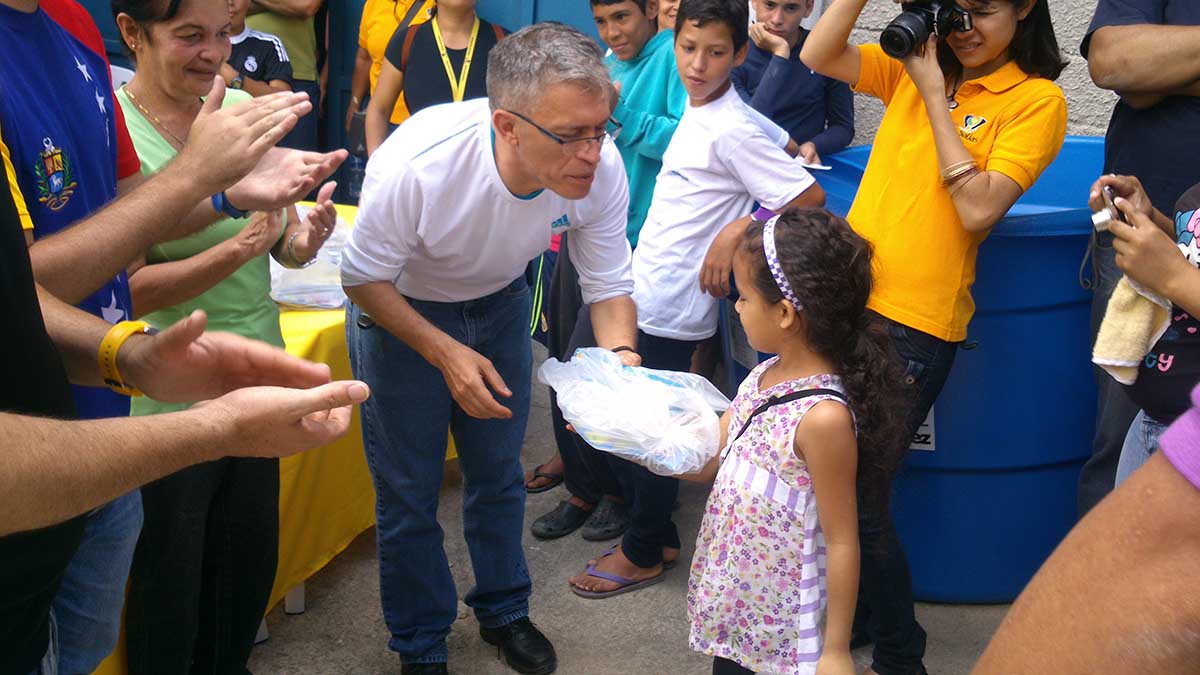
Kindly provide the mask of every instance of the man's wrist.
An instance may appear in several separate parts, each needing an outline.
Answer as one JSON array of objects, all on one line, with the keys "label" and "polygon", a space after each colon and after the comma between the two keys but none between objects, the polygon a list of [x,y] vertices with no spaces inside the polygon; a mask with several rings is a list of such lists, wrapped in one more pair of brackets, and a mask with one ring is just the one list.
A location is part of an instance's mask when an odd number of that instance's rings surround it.
[{"label": "man's wrist", "polygon": [[145,343],[158,331],[148,332],[138,332],[131,335],[118,347],[116,354],[116,365],[123,381],[127,385],[139,391],[144,389],[146,382],[145,371],[142,367]]},{"label": "man's wrist", "polygon": [[[187,204],[195,204],[203,200],[208,200],[216,190],[205,189],[203,181],[194,180],[197,174],[196,167],[190,167],[191,155],[186,146],[177,160],[168,164],[166,168],[148,181],[153,183],[161,188],[159,202],[175,202]],[[170,224],[164,221],[164,225]]]}]

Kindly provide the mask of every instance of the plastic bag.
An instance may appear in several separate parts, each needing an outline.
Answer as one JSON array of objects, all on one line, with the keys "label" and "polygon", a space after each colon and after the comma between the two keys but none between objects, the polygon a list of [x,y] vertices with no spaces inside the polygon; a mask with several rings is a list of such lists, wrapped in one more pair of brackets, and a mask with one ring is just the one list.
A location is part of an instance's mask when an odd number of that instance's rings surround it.
[{"label": "plastic bag", "polygon": [[[340,267],[342,250],[349,240],[350,228],[339,215],[333,232],[318,253],[314,264],[301,269],[287,269],[271,258],[270,264],[271,284],[271,296],[277,303],[304,308],[335,309],[344,306],[346,296],[341,284]],[[301,220],[307,215],[308,207],[296,206]]]},{"label": "plastic bag", "polygon": [[553,388],[564,417],[587,442],[594,447],[640,464],[656,474],[668,476],[698,472],[718,452],[719,424],[717,413],[729,407],[729,400],[701,376],[694,374],[623,366],[617,354],[601,348],[584,348],[576,351],[573,358],[565,363],[552,359],[546,361],[538,371],[539,380]]}]

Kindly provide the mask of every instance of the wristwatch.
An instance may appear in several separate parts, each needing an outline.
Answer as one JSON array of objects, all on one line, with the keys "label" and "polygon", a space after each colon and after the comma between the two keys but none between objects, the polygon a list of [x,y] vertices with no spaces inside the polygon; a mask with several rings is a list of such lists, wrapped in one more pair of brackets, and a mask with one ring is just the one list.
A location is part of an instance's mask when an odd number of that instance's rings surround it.
[{"label": "wristwatch", "polygon": [[236,90],[242,90],[244,86],[244,78],[241,74],[237,74],[239,75],[230,82],[229,87]]}]

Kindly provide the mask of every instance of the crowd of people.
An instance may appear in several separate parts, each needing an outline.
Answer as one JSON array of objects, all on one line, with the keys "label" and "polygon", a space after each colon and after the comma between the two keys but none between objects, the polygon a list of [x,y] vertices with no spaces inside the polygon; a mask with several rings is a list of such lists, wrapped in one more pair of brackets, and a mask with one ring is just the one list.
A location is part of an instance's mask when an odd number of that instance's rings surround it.
[{"label": "crowd of people", "polygon": [[[887,499],[898,464],[949,376],[975,309],[971,294],[980,243],[1058,155],[1067,129],[1067,101],[1055,82],[1065,66],[1046,0],[956,0],[943,24],[902,59],[850,38],[869,0],[832,0],[809,30],[813,0],[587,0],[601,43],[562,23],[537,23],[512,33],[479,17],[474,0],[366,0],[346,127],[361,114],[369,157],[355,226],[341,257],[347,347],[356,381],[330,382],[329,368],[286,355],[270,287],[269,259],[295,269],[312,262],[335,228],[332,176],[348,153],[316,153],[321,0],[112,0],[112,12],[136,74],[114,92],[101,34],[75,0],[0,0],[0,147],[8,188],[0,191],[0,298],[15,323],[0,361],[16,386],[0,397],[0,673],[90,674],[114,648],[124,620],[130,673],[244,672],[278,566],[279,458],[345,434],[352,405],[361,404],[363,445],[374,482],[382,613],[403,674],[449,673],[448,638],[459,604],[436,510],[450,433],[465,477],[463,519],[475,584],[465,595],[484,639],[519,673],[553,673],[560,665],[552,642],[529,618],[533,582],[522,545],[527,494],[565,484],[567,498],[529,524],[534,537],[614,541],[564,582],[576,596],[600,601],[658,584],[689,555],[688,643],[720,673],[855,674],[851,649],[873,644],[869,675],[923,674],[927,634],[916,619],[909,567]],[[1200,654],[1188,630],[1200,613],[1188,599],[1200,532],[1186,515],[1200,496],[1198,216],[1200,177],[1189,160],[1199,103],[1198,10],[1160,0],[1101,0],[1081,49],[1096,84],[1119,94],[1106,142],[1104,174],[1080,201],[1114,216],[1092,238],[1095,333],[1121,281],[1169,312],[1128,382],[1101,368],[1095,451],[1080,477],[1080,523],[1021,595],[977,667],[981,672],[1185,672]],[[520,462],[532,392],[531,330],[542,313],[549,356],[566,360],[581,346],[612,350],[623,365],[708,373],[722,311],[730,307],[751,348],[770,355],[739,384],[708,463],[699,473],[668,477],[588,445],[550,401],[557,456],[527,472]],[[844,219],[828,211],[816,168],[854,138],[854,92],[878,98],[886,107],[856,199]],[[713,485],[698,534],[679,531],[673,520],[681,479]],[[543,311],[532,295],[548,247],[556,254]]]}]

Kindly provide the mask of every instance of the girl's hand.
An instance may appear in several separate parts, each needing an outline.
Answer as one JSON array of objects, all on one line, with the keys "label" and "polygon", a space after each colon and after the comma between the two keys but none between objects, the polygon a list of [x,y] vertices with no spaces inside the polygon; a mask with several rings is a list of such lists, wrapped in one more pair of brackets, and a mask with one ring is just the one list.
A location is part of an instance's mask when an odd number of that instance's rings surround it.
[{"label": "girl's hand", "polygon": [[262,211],[253,213],[248,223],[233,241],[240,251],[243,258],[248,261],[266,254],[278,241],[282,232],[282,220],[280,211]]},{"label": "girl's hand", "polygon": [[1133,176],[1103,175],[1093,185],[1090,190],[1088,204],[1093,212],[1098,212],[1106,207],[1101,192],[1102,187],[1110,187],[1116,197],[1128,201],[1134,211],[1143,215],[1148,218],[1153,218],[1154,208],[1139,179]]},{"label": "girl's hand", "polygon": [[816,675],[856,675],[857,673],[852,656],[848,650],[830,650],[826,649],[819,659],[816,669]]},{"label": "girl's hand", "polygon": [[322,186],[315,205],[307,214],[301,224],[291,249],[296,264],[304,264],[312,260],[331,235],[336,225],[337,213],[331,198],[337,183],[332,181]]},{"label": "girl's hand", "polygon": [[926,102],[927,107],[931,105],[931,101],[944,101],[945,97],[946,80],[938,61],[937,54],[937,35],[931,35],[924,46],[916,49],[913,54],[903,60],[903,64],[910,78],[914,83],[918,91]]},{"label": "girl's hand", "polygon": [[1114,236],[1113,246],[1116,253],[1116,264],[1129,278],[1161,296],[1171,299],[1171,289],[1174,282],[1194,269],[1175,243],[1146,216],[1136,211],[1131,202],[1119,197],[1114,204],[1129,219],[1129,224],[1116,221],[1110,222],[1110,231]]}]

